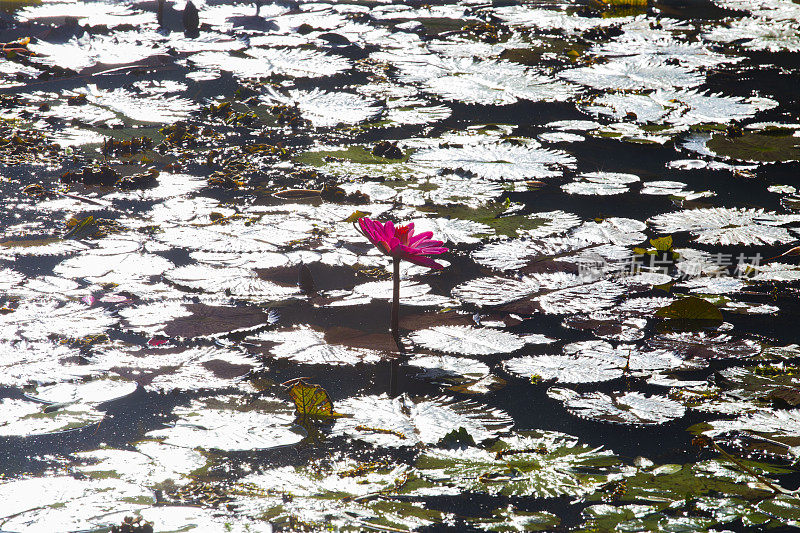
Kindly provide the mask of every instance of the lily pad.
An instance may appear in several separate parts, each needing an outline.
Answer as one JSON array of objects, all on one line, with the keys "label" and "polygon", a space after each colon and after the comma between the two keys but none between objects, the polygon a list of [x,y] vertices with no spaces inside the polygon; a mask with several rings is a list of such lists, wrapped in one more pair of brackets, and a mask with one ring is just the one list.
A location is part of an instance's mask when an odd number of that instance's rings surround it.
[{"label": "lily pad", "polygon": [[338,403],[339,412],[353,416],[337,419],[332,431],[333,435],[345,435],[380,446],[414,446],[421,443],[431,445],[439,442],[448,432],[464,427],[477,443],[498,435],[510,428],[511,420],[504,412],[469,401],[456,401],[443,397],[410,397],[404,394],[395,398],[390,398],[385,395],[353,397]]},{"label": "lily pad", "polygon": [[678,402],[665,397],[655,395],[649,396],[636,392],[617,393],[607,394],[598,392],[586,393],[581,394],[569,389],[552,387],[548,391],[548,395],[563,402],[566,409],[574,415],[592,420],[621,424],[640,425],[651,425],[662,424],[683,417],[685,413],[685,407]]},{"label": "lily pad", "polygon": [[695,328],[710,325],[712,326],[721,324],[723,319],[722,314],[717,307],[706,300],[698,297],[690,296],[691,297],[682,298],[655,312],[656,316],[668,319],[670,323],[682,327]]},{"label": "lily pad", "polygon": [[714,153],[721,156],[744,161],[765,162],[784,162],[800,160],[800,138],[791,134],[774,134],[768,131],[746,132],[737,137],[730,137],[722,133],[714,134],[705,146]]},{"label": "lily pad", "polygon": [[432,328],[413,332],[409,338],[417,345],[433,350],[449,353],[468,355],[484,355],[514,352],[525,345],[524,339],[514,334],[488,328],[478,328],[467,326],[437,326]]},{"label": "lily pad", "polygon": [[430,449],[420,456],[416,465],[424,477],[435,482],[453,484],[465,490],[510,496],[530,496],[540,498],[563,496],[580,496],[591,493],[598,487],[621,473],[619,460],[609,451],[597,449],[581,444],[575,438],[557,432],[525,432],[502,439],[488,449],[470,447],[463,449]]},{"label": "lily pad", "polygon": [[176,407],[172,413],[178,418],[170,427],[151,431],[146,435],[150,438],[159,439],[166,444],[186,448],[208,450],[218,449],[226,451],[267,449],[294,444],[302,440],[304,436],[302,431],[293,426],[293,410],[286,402],[272,398],[263,398],[249,403],[243,398],[229,396],[203,400],[194,400],[187,406]]}]

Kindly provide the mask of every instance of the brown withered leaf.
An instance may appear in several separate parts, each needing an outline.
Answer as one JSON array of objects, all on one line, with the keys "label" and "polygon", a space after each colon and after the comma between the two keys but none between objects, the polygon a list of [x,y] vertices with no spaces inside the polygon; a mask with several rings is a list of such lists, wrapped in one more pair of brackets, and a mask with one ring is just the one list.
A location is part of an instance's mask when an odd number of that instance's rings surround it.
[{"label": "brown withered leaf", "polygon": [[794,408],[800,406],[800,389],[793,387],[779,387],[768,394],[767,399],[772,402],[773,405],[778,408]]},{"label": "brown withered leaf", "polygon": [[320,418],[325,419],[346,416],[334,411],[332,402],[327,392],[320,385],[306,383],[302,377],[287,383],[288,393],[295,405],[297,416],[300,418]]}]

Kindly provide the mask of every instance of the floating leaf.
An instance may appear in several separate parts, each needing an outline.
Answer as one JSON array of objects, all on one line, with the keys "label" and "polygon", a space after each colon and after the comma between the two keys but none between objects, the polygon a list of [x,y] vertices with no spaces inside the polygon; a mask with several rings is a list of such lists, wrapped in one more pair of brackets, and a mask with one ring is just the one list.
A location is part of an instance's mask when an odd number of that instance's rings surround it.
[{"label": "floating leaf", "polygon": [[781,495],[775,496],[775,498],[763,501],[758,505],[758,509],[767,515],[776,519],[792,527],[797,527],[800,523],[800,512],[797,511],[800,506],[800,498],[792,495]]},{"label": "floating leaf", "polygon": [[3,356],[0,365],[0,384],[7,386],[21,387],[34,384],[47,385],[64,381],[86,378],[97,374],[101,371],[96,364],[80,364],[81,358],[81,353],[80,349],[66,345],[45,341],[30,342],[22,340],[16,341],[0,341],[0,352]]},{"label": "floating leaf", "polygon": [[273,103],[297,106],[301,113],[302,118],[310,121],[315,127],[332,127],[342,124],[354,124],[378,118],[383,110],[375,101],[367,99],[359,95],[345,92],[328,92],[316,88],[310,91],[291,90],[285,97],[276,92],[272,92],[267,99]]},{"label": "floating leaf", "polygon": [[[784,51],[795,52],[800,51],[800,41],[796,20],[788,11],[784,17],[780,14],[764,17],[744,17],[731,20],[729,24],[717,25],[703,35],[703,39],[725,43],[734,42],[738,46],[751,50],[760,50],[774,52],[780,52]],[[774,9],[779,13],[784,10]],[[772,10],[764,10],[771,14]]]},{"label": "floating leaf", "polygon": [[79,338],[106,333],[106,329],[114,325],[117,321],[107,311],[101,308],[90,308],[83,303],[69,302],[64,303],[57,300],[48,298],[23,301],[15,308],[14,313],[0,314],[0,330],[4,330],[8,334],[19,332],[22,337],[30,341],[44,340],[53,335],[70,338]]},{"label": "floating leaf", "polygon": [[567,355],[542,355],[538,356],[525,356],[509,360],[504,363],[505,368],[510,372],[529,379],[536,375],[541,380],[554,380],[565,383],[595,383],[612,380],[623,376],[623,371],[618,362],[601,358],[585,357],[581,358]]},{"label": "floating leaf", "polygon": [[714,134],[707,143],[707,148],[718,155],[744,161],[767,162],[777,161],[782,162],[800,160],[800,139],[790,134],[784,135],[775,135],[768,132],[748,132],[739,137],[731,138],[724,134]]},{"label": "floating leaf", "polygon": [[633,90],[681,87],[693,87],[702,84],[703,77],[687,68],[676,65],[669,65],[647,56],[641,57],[627,57],[615,58],[607,62],[594,65],[567,70],[561,73],[560,77],[598,89]]},{"label": "floating leaf", "polygon": [[135,381],[147,389],[162,392],[224,389],[232,387],[241,388],[246,385],[239,383],[240,379],[258,366],[257,360],[238,350],[206,346],[182,347],[163,346],[151,340],[147,348],[135,350],[114,348],[103,350],[98,350],[93,359],[96,367],[106,372],[110,372]]},{"label": "floating leaf", "polygon": [[443,355],[434,356],[432,355],[418,355],[408,360],[407,364],[415,367],[422,368],[423,372],[419,375],[430,378],[441,378],[458,379],[456,381],[480,379],[490,374],[490,367],[479,361],[462,357],[458,357]]},{"label": "floating leaf", "polygon": [[202,68],[228,71],[241,78],[264,76],[274,73],[306,78],[312,78],[337,74],[350,68],[349,60],[337,55],[331,55],[315,50],[307,50],[300,48],[264,48],[252,46],[244,53],[230,54],[225,52],[205,51],[192,55],[190,59],[194,64]]},{"label": "floating leaf", "polygon": [[476,446],[475,441],[465,428],[462,427],[457,430],[454,430],[445,435],[437,444],[437,446],[447,448],[461,448],[471,446]]},{"label": "floating leaf", "polygon": [[167,428],[151,431],[146,435],[150,438],[162,439],[165,444],[194,449],[199,448],[207,450],[217,449],[226,451],[266,449],[294,444],[303,439],[304,435],[292,425],[293,419],[290,408],[285,402],[272,398],[263,398],[249,402],[243,398],[235,396],[221,396],[216,398],[200,399],[192,400],[189,405],[176,407],[172,412],[178,419]]},{"label": "floating leaf", "polygon": [[[592,497],[598,500],[602,495],[608,503],[590,506],[584,511],[585,525],[576,530],[583,532],[593,531],[629,530],[642,531],[671,530],[711,531],[723,526],[733,527],[740,522],[759,529],[769,521],[769,516],[758,510],[763,505],[766,510],[773,500],[769,498],[771,490],[762,485],[756,486],[754,477],[721,460],[707,460],[686,464],[667,464],[655,467],[643,466],[633,475],[610,485],[604,492]],[[666,509],[680,509],[680,514],[675,516]],[[774,499],[779,500],[786,497],[778,495]],[[748,462],[753,467],[758,463]]]},{"label": "floating leaf", "polygon": [[412,157],[412,161],[436,169],[462,169],[470,172],[479,177],[496,181],[529,179],[533,177],[542,178],[557,176],[561,173],[554,169],[563,166],[570,167],[574,165],[574,159],[565,153],[541,148],[535,143],[528,146],[519,146],[508,144],[483,145],[478,147],[460,148],[432,148],[415,152]]},{"label": "floating leaf", "polygon": [[[598,310],[612,307],[617,299],[625,292],[624,288],[618,283],[606,280],[602,280],[589,284],[557,290],[536,298],[531,302],[537,304],[546,314],[568,314]],[[522,306],[516,311],[527,314],[536,308],[527,310]],[[510,304],[509,311],[515,304]]]},{"label": "floating leaf", "polygon": [[[281,466],[248,475],[239,480],[235,487],[237,510],[247,515],[261,518],[269,517],[270,525],[290,529],[300,522],[316,529],[334,527],[342,529],[378,529],[390,531],[409,531],[439,523],[447,516],[438,511],[426,509],[416,501],[416,493],[426,494],[443,492],[431,483],[420,480],[407,465],[380,457],[374,460],[356,459],[338,453],[320,460],[314,459],[301,467]],[[291,497],[285,490],[291,486]]]},{"label": "floating leaf", "polygon": [[297,415],[301,418],[315,418],[326,419],[344,416],[333,411],[333,404],[327,392],[319,385],[306,383],[303,379],[297,379],[288,388],[287,392],[294,403]]},{"label": "floating leaf", "polygon": [[800,220],[797,215],[781,215],[760,209],[710,208],[700,208],[654,216],[648,220],[662,233],[671,233],[690,231],[697,236],[697,242],[705,244],[745,244],[752,245],[784,243],[792,242],[794,238],[786,228],[778,227]]},{"label": "floating leaf", "polygon": [[467,326],[438,326],[412,333],[409,338],[415,343],[426,348],[443,352],[468,355],[484,355],[514,352],[525,345],[525,340],[514,334],[488,328],[478,328]]},{"label": "floating leaf", "polygon": [[224,268],[217,268],[205,265],[188,265],[168,270],[163,274],[165,279],[179,286],[197,290],[202,290],[207,293],[220,293],[260,303],[264,302],[277,301],[300,295],[296,287],[284,287],[267,280],[261,279],[255,271],[248,269],[228,267]]},{"label": "floating leaf", "polygon": [[671,236],[667,236],[654,239],[650,239],[650,244],[654,247],[656,251],[663,252],[667,252],[672,250],[673,241]]},{"label": "floating leaf", "polygon": [[638,392],[615,393],[610,395],[599,392],[578,393],[569,389],[552,387],[548,391],[548,395],[553,398],[562,401],[569,412],[580,417],[598,421],[635,425],[652,425],[665,423],[683,417],[686,409],[683,405],[676,401],[657,395],[647,396]]},{"label": "floating leaf", "polygon": [[453,288],[452,295],[456,298],[480,306],[502,305],[519,299],[538,291],[541,286],[534,279],[525,278],[520,280],[494,277],[472,279]]},{"label": "floating leaf", "polygon": [[717,324],[722,322],[722,314],[718,308],[703,298],[689,296],[678,300],[656,311],[656,316],[690,324],[697,323]]},{"label": "floating leaf", "polygon": [[457,485],[464,490],[485,492],[507,496],[531,496],[539,498],[549,498],[568,495],[579,496],[591,493],[598,487],[609,480],[609,476],[620,471],[618,460],[608,451],[593,448],[578,443],[577,439],[561,433],[539,431],[520,433],[500,440],[488,449],[470,447],[459,449],[429,449],[420,456],[416,465],[422,475],[433,481]]},{"label": "floating leaf", "polygon": [[389,54],[385,57],[399,68],[401,80],[409,82],[421,82],[429,92],[439,95],[446,99],[486,105],[505,105],[513,103],[520,99],[540,101],[566,100],[574,91],[570,86],[548,77],[536,74],[519,64],[494,60],[481,60],[472,57],[456,58],[445,58],[431,54],[423,55]]},{"label": "floating leaf", "polygon": [[272,312],[266,312],[260,308],[251,307],[215,306],[197,303],[199,304],[186,304],[186,309],[190,314],[180,316],[166,323],[163,329],[164,334],[171,337],[191,338],[220,336],[235,332],[246,331],[269,325],[277,321],[277,315]]},{"label": "floating leaf", "polygon": [[135,445],[135,450],[104,448],[76,453],[76,457],[92,463],[79,466],[75,469],[91,477],[100,478],[110,477],[141,485],[152,487],[165,482],[169,482],[184,485],[190,482],[188,475],[192,472],[198,470],[207,464],[207,459],[197,451],[164,444],[157,441],[143,441]]},{"label": "floating leaf", "polygon": [[512,507],[508,507],[495,510],[491,519],[475,520],[489,531],[519,531],[521,527],[523,531],[551,531],[556,528],[561,524],[561,520],[555,515],[547,511],[531,512],[516,510]]},{"label": "floating leaf", "polygon": [[136,483],[129,483],[115,478],[97,479],[77,479],[71,476],[60,475],[11,480],[0,483],[0,498],[3,502],[0,518],[3,522],[3,527],[18,531],[49,528],[59,531],[71,531],[94,530],[109,527],[113,522],[107,517],[115,512],[131,514],[156,502],[152,490]]},{"label": "floating leaf", "polygon": [[249,341],[265,343],[264,352],[278,358],[287,358],[300,363],[311,364],[346,365],[361,363],[375,363],[383,359],[385,353],[396,351],[396,346],[388,335],[369,335],[355,330],[342,328],[338,329],[333,328],[324,334],[306,326],[300,326],[290,330],[265,331],[247,339]]},{"label": "floating leaf", "polygon": [[82,383],[60,383],[36,388],[25,400],[4,398],[0,402],[0,434],[18,436],[38,435],[76,429],[95,423],[101,423],[105,414],[97,407],[101,404],[133,394],[137,387],[136,383],[122,380],[99,379]]},{"label": "floating leaf", "polygon": [[361,218],[369,215],[371,213],[363,212],[365,211],[356,210],[349,216],[345,219],[344,218],[344,222],[351,223],[355,223]]},{"label": "floating leaf", "polygon": [[436,444],[449,432],[463,427],[477,443],[496,436],[510,427],[511,418],[502,411],[486,407],[472,401],[456,401],[450,398],[410,397],[404,394],[393,399],[386,396],[363,396],[350,398],[339,403],[338,408],[344,413],[351,414],[351,417],[337,419],[332,431],[333,435],[343,434],[381,446],[413,446],[420,443],[430,445]]}]

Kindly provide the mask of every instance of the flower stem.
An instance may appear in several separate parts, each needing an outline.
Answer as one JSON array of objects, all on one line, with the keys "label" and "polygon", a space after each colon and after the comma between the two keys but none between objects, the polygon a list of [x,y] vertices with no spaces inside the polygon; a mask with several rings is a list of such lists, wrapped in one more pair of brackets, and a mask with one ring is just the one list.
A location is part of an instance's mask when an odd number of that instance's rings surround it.
[{"label": "flower stem", "polygon": [[711,441],[712,446],[726,458],[756,478],[757,480],[765,485],[778,494],[787,494],[791,492],[788,491],[779,486],[775,485],[769,481],[752,469],[738,460],[719,446],[712,438]]},{"label": "flower stem", "polygon": [[399,339],[399,303],[400,281],[400,258],[393,258],[393,296],[391,316],[391,333],[395,339]]}]

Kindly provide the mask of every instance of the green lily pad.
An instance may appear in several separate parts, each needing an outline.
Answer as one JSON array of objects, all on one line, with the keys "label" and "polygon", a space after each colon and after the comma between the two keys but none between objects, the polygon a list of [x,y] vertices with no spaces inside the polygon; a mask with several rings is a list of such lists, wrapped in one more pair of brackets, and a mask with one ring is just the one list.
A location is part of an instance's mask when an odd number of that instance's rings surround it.
[{"label": "green lily pad", "polygon": [[[283,530],[298,531],[303,524],[309,530],[317,531],[332,528],[338,531],[361,531],[368,529],[395,531],[412,531],[424,526],[441,523],[447,514],[434,509],[426,509],[417,498],[417,491],[424,493],[437,489],[431,483],[420,479],[405,465],[394,463],[386,458],[366,462],[335,455],[302,467],[278,467],[243,478],[236,486],[237,502],[251,514],[266,519]],[[403,499],[394,498],[398,494],[403,494]]]},{"label": "green lily pad", "polygon": [[663,252],[667,252],[672,250],[673,245],[673,241],[672,236],[667,236],[654,239],[650,239],[650,244],[654,247],[656,251]]},{"label": "green lily pad", "polygon": [[560,525],[561,521],[557,516],[551,513],[543,511],[539,512],[528,512],[518,511],[510,506],[508,507],[495,510],[491,519],[478,521],[486,530],[491,531],[506,532],[529,531],[550,531]]},{"label": "green lily pad", "polygon": [[705,327],[716,326],[722,323],[723,319],[722,314],[718,308],[705,299],[693,296],[683,298],[657,310],[655,315],[659,317],[668,319],[668,322],[671,329],[689,330]]},{"label": "green lily pad", "polygon": [[374,155],[364,146],[352,146],[346,149],[334,150],[310,151],[299,154],[296,159],[297,162],[317,167],[322,167],[330,163],[339,160],[345,160],[352,163],[365,164],[374,164],[378,165],[383,164],[406,163],[409,159],[414,150],[406,150],[402,158],[398,159],[387,158]]},{"label": "green lily pad", "polygon": [[800,160],[800,138],[795,137],[791,134],[771,134],[771,132],[745,132],[742,136],[730,138],[724,133],[715,133],[707,143],[707,148],[716,154],[738,160],[761,162],[791,161]]},{"label": "green lily pad", "polygon": [[[505,210],[503,204],[492,204],[486,207],[476,208],[455,205],[445,206],[438,206],[430,205],[419,207],[420,211],[434,213],[442,217],[474,221],[484,224],[494,229],[497,235],[512,237],[517,237],[522,231],[538,228],[552,221],[549,219],[528,217],[523,215],[497,216]],[[491,235],[477,235],[483,237],[488,237]]]},{"label": "green lily pad", "polygon": [[787,525],[795,526],[800,525],[800,498],[789,495],[779,495],[774,498],[762,501],[757,507],[766,514],[782,521]]},{"label": "green lily pad", "polygon": [[508,496],[556,497],[565,495],[576,496],[592,493],[612,476],[619,476],[622,470],[619,460],[609,451],[580,444],[573,437],[555,432],[523,432],[498,442],[488,449],[473,447],[462,449],[429,449],[418,458],[417,467],[423,477],[432,481],[456,486],[464,490],[483,492]]},{"label": "green lily pad", "polygon": [[[586,522],[576,531],[705,531],[718,528],[741,519],[742,523],[748,526],[778,524],[770,520],[770,516],[784,520],[800,515],[797,509],[796,498],[774,497],[769,489],[756,483],[756,478],[731,463],[716,459],[693,464],[667,465],[650,469],[641,469],[637,474],[605,486],[604,490],[588,497],[589,501],[602,499],[604,503],[590,506],[583,512]],[[768,464],[748,461],[747,466],[765,474],[772,467]]]}]

